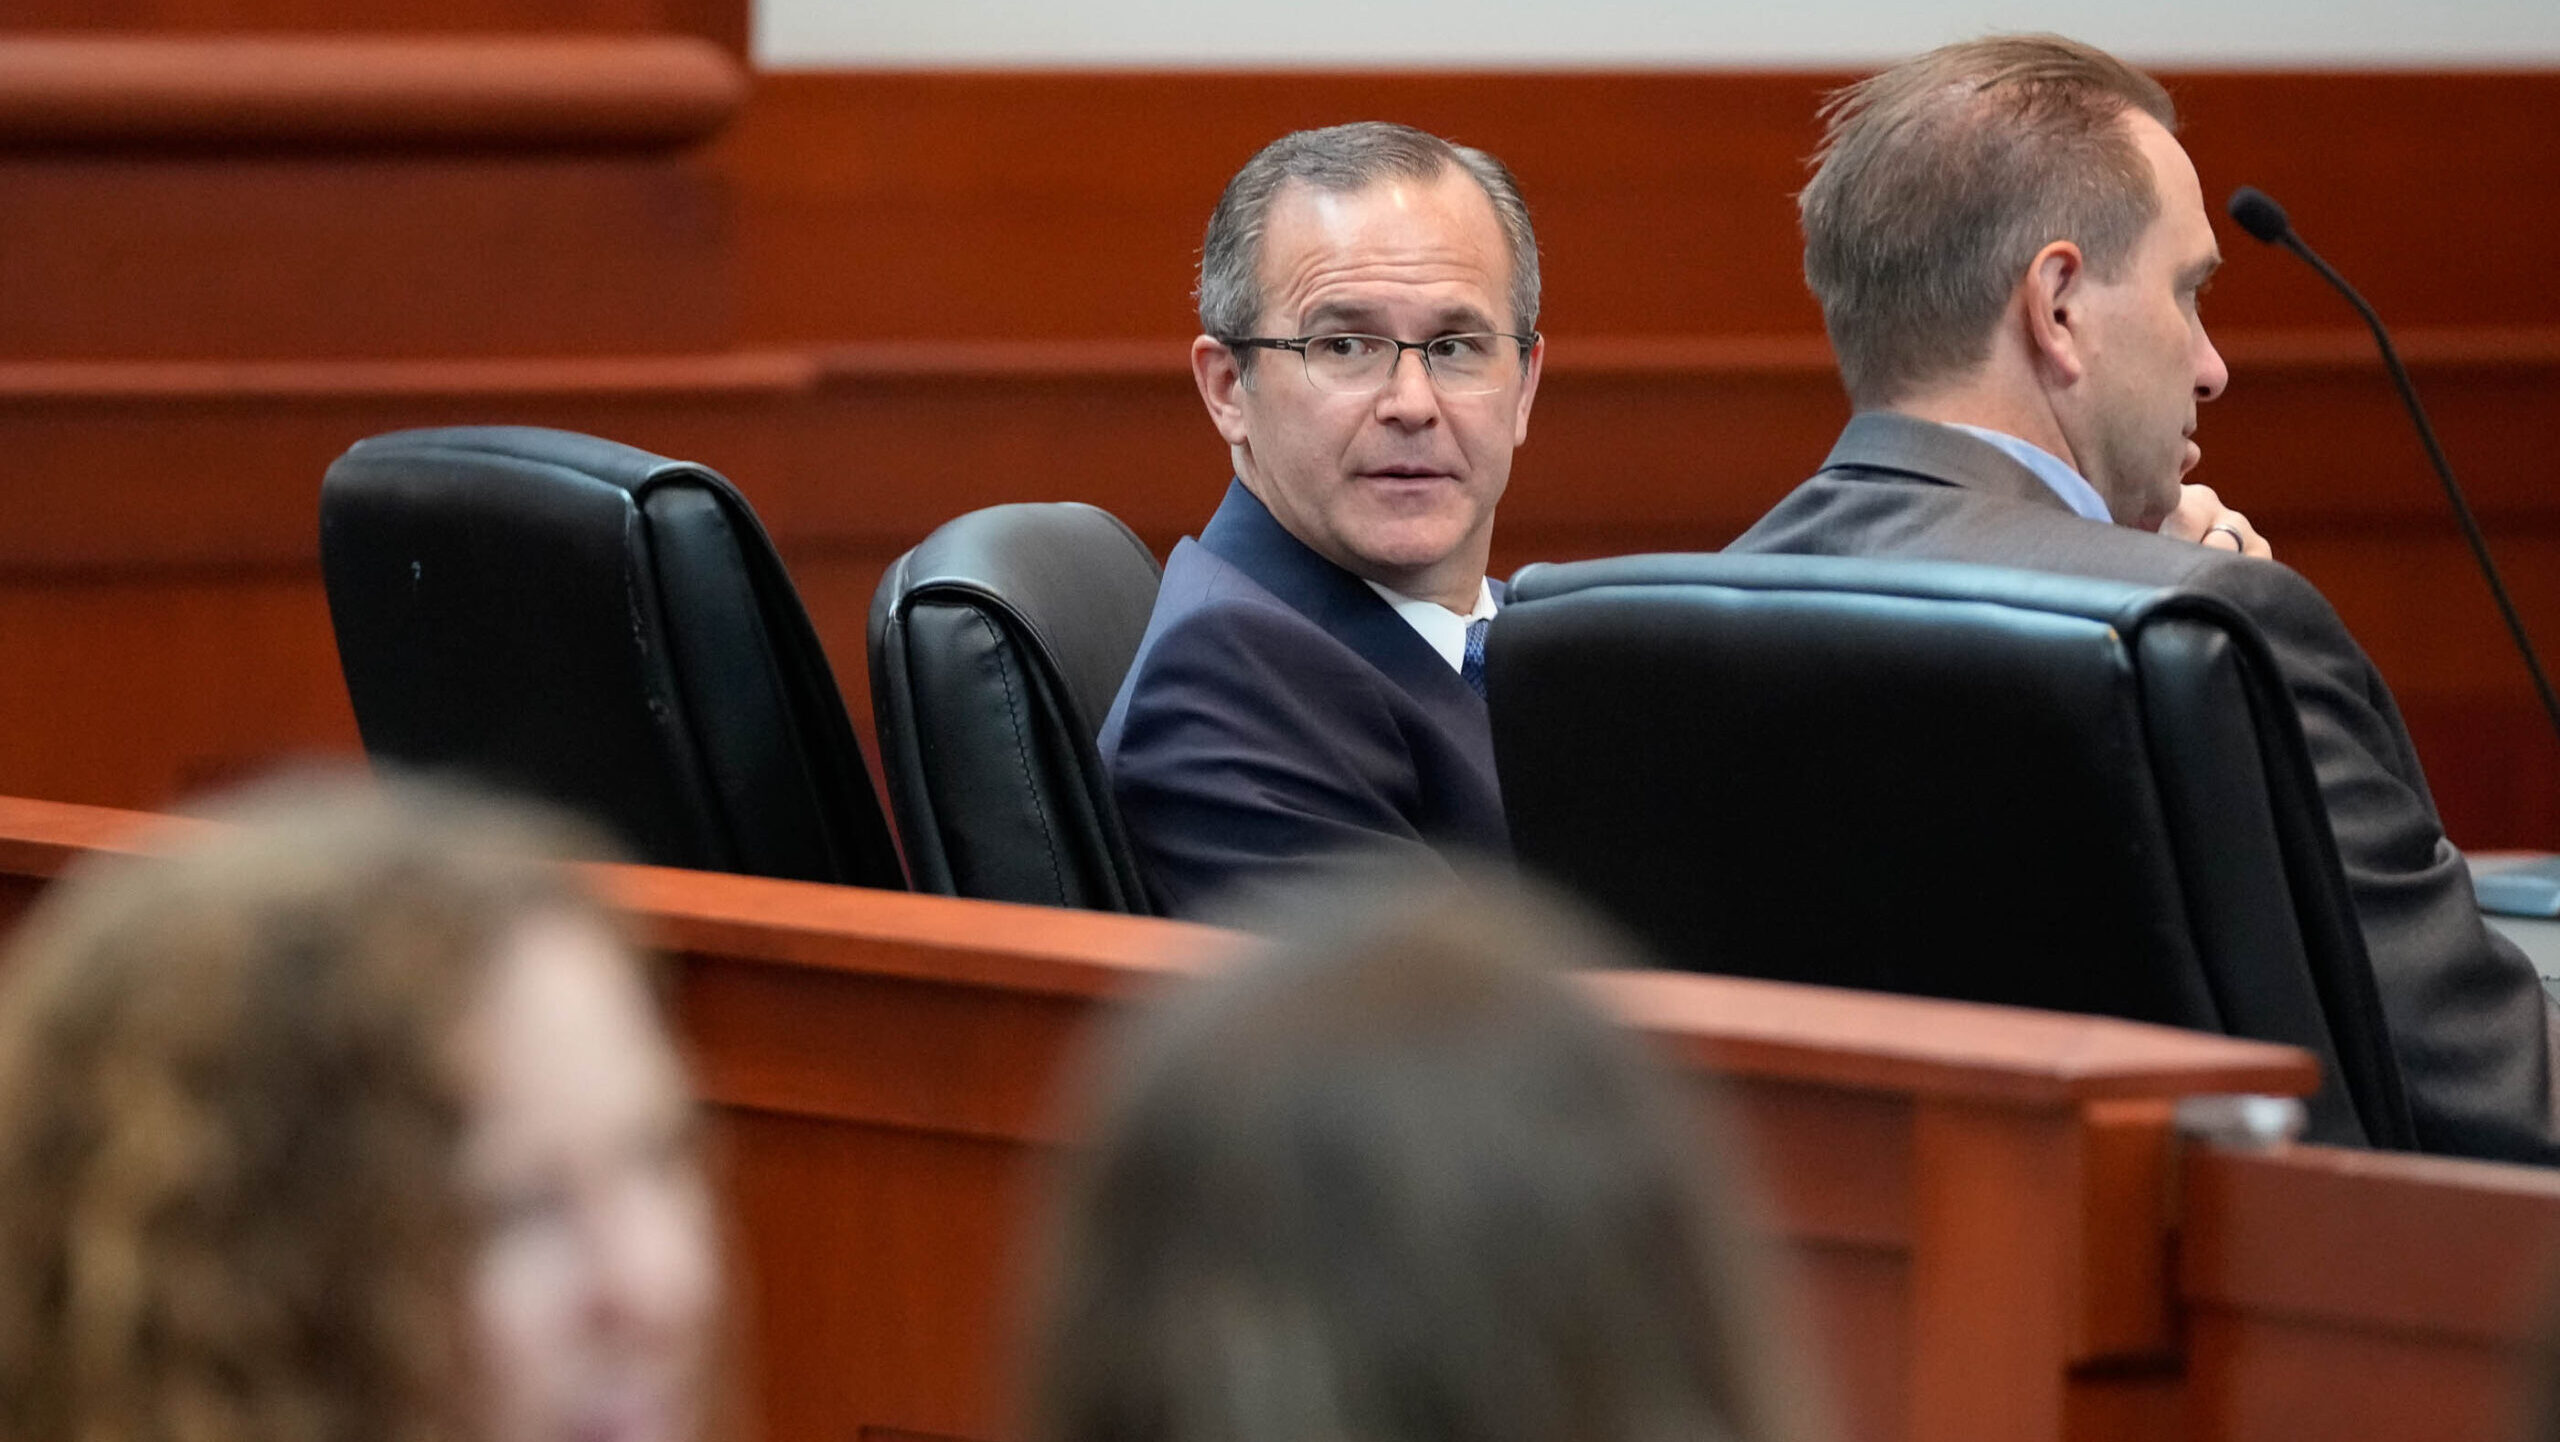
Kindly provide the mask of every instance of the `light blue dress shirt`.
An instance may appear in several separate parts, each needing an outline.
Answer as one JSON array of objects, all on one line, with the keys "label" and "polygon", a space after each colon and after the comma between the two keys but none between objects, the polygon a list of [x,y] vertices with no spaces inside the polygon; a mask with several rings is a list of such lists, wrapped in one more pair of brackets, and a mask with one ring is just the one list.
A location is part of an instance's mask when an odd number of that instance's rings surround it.
[{"label": "light blue dress shirt", "polygon": [[2027,441],[2003,432],[1952,422],[1952,427],[1986,441],[2021,463],[2053,491],[2075,514],[2096,521],[2112,523],[2113,518],[2100,494],[2070,464]]}]

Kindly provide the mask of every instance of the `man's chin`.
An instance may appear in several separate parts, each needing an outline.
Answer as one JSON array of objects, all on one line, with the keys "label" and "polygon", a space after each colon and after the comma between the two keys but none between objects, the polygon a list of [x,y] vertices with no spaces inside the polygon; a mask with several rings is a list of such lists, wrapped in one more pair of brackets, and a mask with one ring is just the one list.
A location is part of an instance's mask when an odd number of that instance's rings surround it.
[{"label": "man's chin", "polygon": [[1418,579],[1442,574],[1457,556],[1467,549],[1468,536],[1462,528],[1440,526],[1393,528],[1363,536],[1351,554],[1358,564],[1348,568],[1384,585],[1410,594]]}]

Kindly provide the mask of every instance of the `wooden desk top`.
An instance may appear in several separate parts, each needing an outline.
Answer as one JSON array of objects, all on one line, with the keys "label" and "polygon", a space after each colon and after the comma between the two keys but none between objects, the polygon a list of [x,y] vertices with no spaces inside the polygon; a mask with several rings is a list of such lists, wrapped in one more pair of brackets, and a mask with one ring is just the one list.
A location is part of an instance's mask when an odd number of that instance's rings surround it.
[{"label": "wooden desk top", "polygon": [[[2316,1064],[2290,1048],[2110,1019],[1706,975],[1652,972],[1596,974],[1590,979],[1606,1008],[1658,1040],[1678,1062],[1720,1074],[2031,1107],[2059,1107],[2097,1099],[2241,1092],[2300,1095],[2317,1087]],[[1254,943],[1242,934],[1188,923],[643,866],[593,865],[598,887],[661,946],[682,956],[1069,998],[1112,998],[1157,979],[1246,953]],[[0,875],[47,881],[83,852],[136,852],[206,822],[21,798],[0,798]]]}]

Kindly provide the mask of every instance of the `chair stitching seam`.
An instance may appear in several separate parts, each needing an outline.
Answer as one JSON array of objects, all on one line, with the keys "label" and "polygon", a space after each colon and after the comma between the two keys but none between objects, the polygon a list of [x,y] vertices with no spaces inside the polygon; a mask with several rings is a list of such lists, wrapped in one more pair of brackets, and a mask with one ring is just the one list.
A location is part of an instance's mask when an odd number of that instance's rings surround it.
[{"label": "chair stitching seam", "polygon": [[971,613],[985,629],[998,650],[999,664],[996,669],[1003,686],[1015,739],[1015,760],[1034,814],[1042,830],[1046,856],[1054,888],[1061,905],[1065,904],[1066,887],[1058,866],[1058,843],[1025,758],[1024,728],[1018,699],[1005,668],[1001,663],[1004,639],[1002,632],[984,612],[973,609]]}]

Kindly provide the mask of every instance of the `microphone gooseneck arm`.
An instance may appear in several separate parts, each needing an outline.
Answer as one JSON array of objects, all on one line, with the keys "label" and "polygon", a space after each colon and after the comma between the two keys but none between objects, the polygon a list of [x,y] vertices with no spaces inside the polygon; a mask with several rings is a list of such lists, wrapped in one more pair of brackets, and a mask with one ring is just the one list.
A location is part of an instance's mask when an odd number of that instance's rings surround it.
[{"label": "microphone gooseneck arm", "polygon": [[2456,479],[2412,381],[2380,317],[2360,293],[2293,231],[2283,209],[2261,191],[2245,186],[2235,191],[2227,204],[2230,216],[2260,242],[2280,245],[2294,253],[2348,300],[2372,332],[2385,367],[2409,416],[2451,508],[2526,667],[2555,734],[2560,736],[2560,702],[2491,556],[2486,540]]}]

